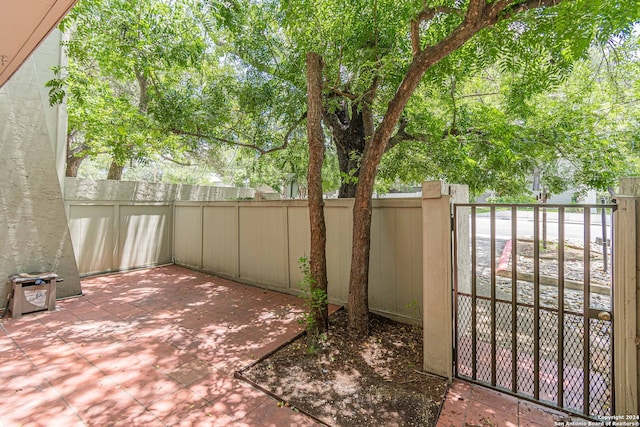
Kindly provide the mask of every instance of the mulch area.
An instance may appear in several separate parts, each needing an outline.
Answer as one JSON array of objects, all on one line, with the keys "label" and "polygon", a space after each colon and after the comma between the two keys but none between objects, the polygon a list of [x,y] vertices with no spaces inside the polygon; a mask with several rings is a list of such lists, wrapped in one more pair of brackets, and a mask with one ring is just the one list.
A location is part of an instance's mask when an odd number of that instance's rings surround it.
[{"label": "mulch area", "polygon": [[435,426],[447,387],[446,379],[422,372],[423,354],[422,328],[399,323],[377,315],[371,315],[370,336],[360,341],[351,339],[347,332],[347,314],[345,310],[340,310],[330,317],[330,330],[317,353],[310,353],[305,337],[301,337],[254,365],[240,372],[241,376],[279,398],[282,406],[289,406],[309,414],[325,424],[335,426]]}]

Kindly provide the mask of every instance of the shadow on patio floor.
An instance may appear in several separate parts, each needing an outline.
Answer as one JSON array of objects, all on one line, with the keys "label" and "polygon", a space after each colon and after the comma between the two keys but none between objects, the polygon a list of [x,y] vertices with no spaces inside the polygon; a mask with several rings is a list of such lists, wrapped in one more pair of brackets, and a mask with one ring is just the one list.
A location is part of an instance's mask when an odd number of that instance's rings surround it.
[{"label": "shadow on patio floor", "polygon": [[293,425],[312,426],[315,422],[286,408],[279,408],[274,400],[233,377],[234,371],[253,362],[288,341],[303,330],[297,321],[304,300],[293,296],[248,286],[174,266],[167,266],[85,279],[82,284],[85,296],[57,302],[57,311],[28,314],[20,319],[4,319],[0,328],[0,426],[142,425],[147,426],[182,425],[255,425],[270,426]]},{"label": "shadow on patio floor", "polygon": [[[232,376],[235,371],[252,363],[290,340],[303,330],[297,321],[302,310],[303,300],[293,296],[244,285],[172,265],[162,267],[83,279],[84,296],[57,302],[57,311],[28,314],[19,319],[3,319],[0,324],[0,426],[168,426],[315,426],[317,422],[285,407],[280,408],[275,400]],[[527,407],[527,423],[511,422],[507,407],[497,407],[496,402],[507,405],[500,395],[485,399],[479,389],[456,381],[449,392],[438,426],[463,426],[475,421],[490,423],[481,425],[547,425],[554,417],[539,418],[549,412],[534,405]]]}]

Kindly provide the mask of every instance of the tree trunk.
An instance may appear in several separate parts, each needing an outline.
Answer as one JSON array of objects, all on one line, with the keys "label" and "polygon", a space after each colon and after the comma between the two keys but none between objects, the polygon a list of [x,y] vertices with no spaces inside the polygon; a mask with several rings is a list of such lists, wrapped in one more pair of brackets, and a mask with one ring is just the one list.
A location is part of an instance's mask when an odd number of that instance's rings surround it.
[{"label": "tree trunk", "polygon": [[109,169],[107,179],[110,180],[121,180],[124,167],[119,165],[114,161],[112,161],[112,162]]},{"label": "tree trunk", "polygon": [[356,193],[357,184],[357,180],[360,170],[360,160],[364,146],[364,141],[351,141],[343,141],[340,143],[336,142],[336,149],[341,177],[341,183],[338,194],[338,198],[354,198]]},{"label": "tree trunk", "polygon": [[89,147],[84,143],[78,143],[77,139],[79,132],[76,130],[70,130],[67,135],[66,142],[66,171],[65,176],[70,177],[77,177],[78,171],[81,164],[87,155],[82,153],[86,151]]},{"label": "tree trunk", "polygon": [[77,156],[71,155],[67,157],[66,166],[66,177],[77,177],[78,171],[81,164],[85,158],[85,156]]},{"label": "tree trunk", "polygon": [[147,113],[148,105],[149,102],[148,89],[149,84],[148,81],[142,72],[136,69],[136,76],[139,86],[139,101],[138,108],[140,113],[145,114]]},{"label": "tree trunk", "polygon": [[352,256],[348,299],[349,309],[348,327],[352,336],[361,337],[368,335],[369,318],[368,295],[368,281],[373,187],[379,163],[396,128],[406,104],[426,71],[441,60],[459,48],[481,29],[495,23],[506,6],[505,2],[496,2],[488,4],[483,0],[471,0],[465,19],[454,31],[438,43],[415,53],[413,60],[394,96],[388,104],[386,112],[372,138],[368,139],[363,155],[354,204],[353,219]]},{"label": "tree trunk", "polygon": [[307,338],[316,341],[320,334],[328,328],[328,314],[326,300],[327,285],[326,264],[326,228],[324,216],[324,205],[322,187],[322,167],[324,156],[324,137],[321,124],[322,116],[322,59],[317,53],[309,52],[306,57],[308,106],[307,111],[307,132],[309,149],[308,180],[308,199],[310,223],[310,272],[313,280],[310,286],[310,315],[313,320],[307,324]]},{"label": "tree trunk", "polygon": [[357,184],[363,152],[364,152],[366,139],[365,128],[366,114],[371,114],[370,109],[359,108],[354,103],[350,106],[344,101],[341,108],[331,113],[325,112],[324,117],[330,128],[336,148],[341,179],[341,183],[338,195],[339,198],[354,198],[356,193]]}]

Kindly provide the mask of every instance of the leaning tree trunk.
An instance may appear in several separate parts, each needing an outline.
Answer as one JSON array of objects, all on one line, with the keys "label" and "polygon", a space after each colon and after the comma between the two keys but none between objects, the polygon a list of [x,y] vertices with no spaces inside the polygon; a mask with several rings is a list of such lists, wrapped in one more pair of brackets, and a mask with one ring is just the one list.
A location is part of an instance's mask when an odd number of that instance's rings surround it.
[{"label": "leaning tree trunk", "polygon": [[310,222],[310,272],[313,280],[310,284],[310,315],[313,320],[307,324],[307,334],[308,340],[312,340],[311,345],[316,346],[319,335],[328,329],[328,311],[326,301],[327,284],[326,263],[326,231],[322,185],[322,167],[324,155],[324,137],[321,124],[322,116],[322,59],[317,53],[311,52],[306,56],[307,70],[307,91],[308,97],[307,120],[307,132],[309,149],[308,180],[308,199]]},{"label": "leaning tree trunk", "polygon": [[[511,4],[507,1],[497,1],[489,4],[484,0],[470,0],[467,12],[462,23],[440,42],[421,50],[419,40],[414,40],[414,57],[400,85],[387,106],[386,112],[372,138],[368,139],[362,160],[353,212],[352,258],[348,300],[349,308],[348,328],[354,337],[365,336],[368,332],[369,317],[368,302],[368,282],[372,204],[373,189],[378,166],[400,119],[406,104],[426,71],[441,60],[458,49],[480,30],[494,24],[499,20],[509,16],[509,13],[503,13]],[[561,1],[539,0],[520,5],[510,13],[518,13],[526,9],[556,4]],[[419,38],[418,33],[412,33],[412,37]]]},{"label": "leaning tree trunk", "polygon": [[121,180],[123,172],[124,166],[122,166],[118,165],[115,161],[112,161],[112,162],[109,169],[107,179],[110,180]]}]

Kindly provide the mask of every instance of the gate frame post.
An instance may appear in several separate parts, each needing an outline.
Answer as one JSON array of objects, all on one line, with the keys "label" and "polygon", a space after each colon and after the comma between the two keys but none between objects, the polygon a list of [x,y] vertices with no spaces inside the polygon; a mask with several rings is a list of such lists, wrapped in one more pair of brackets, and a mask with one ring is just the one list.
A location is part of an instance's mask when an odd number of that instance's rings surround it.
[{"label": "gate frame post", "polygon": [[620,184],[620,195],[615,196],[617,208],[614,214],[613,265],[613,314],[614,328],[613,332],[614,342],[614,383],[615,403],[614,414],[619,415],[637,415],[640,404],[638,400],[639,390],[638,366],[640,355],[638,350],[640,327],[638,312],[640,305],[638,299],[638,271],[640,267],[640,240],[638,233],[640,222],[640,178],[622,178]]},{"label": "gate frame post", "polygon": [[423,330],[424,370],[446,378],[451,381],[453,377],[453,347],[452,270],[453,266],[452,259],[452,203],[469,203],[468,186],[446,184],[440,181],[423,182],[422,189],[423,248]]}]

